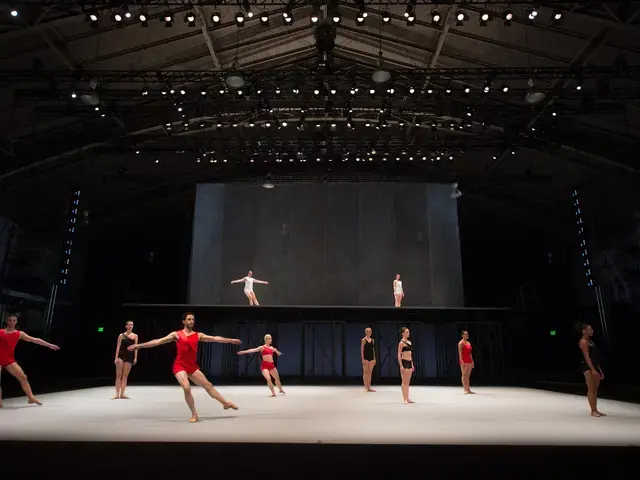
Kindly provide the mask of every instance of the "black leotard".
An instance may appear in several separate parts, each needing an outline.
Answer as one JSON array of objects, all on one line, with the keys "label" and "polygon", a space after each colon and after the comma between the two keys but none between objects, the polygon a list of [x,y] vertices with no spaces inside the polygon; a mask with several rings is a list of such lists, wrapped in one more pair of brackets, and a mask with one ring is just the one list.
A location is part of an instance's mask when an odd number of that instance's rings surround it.
[{"label": "black leotard", "polygon": [[[599,353],[594,343],[590,340],[588,340],[589,345],[588,350],[589,356],[595,370],[600,371],[600,360]],[[581,370],[583,373],[591,370],[584,357],[581,363]]]},{"label": "black leotard", "polygon": [[365,339],[362,340],[364,340],[364,348],[363,352],[364,360],[371,361],[375,360],[374,344],[374,340],[372,338],[370,342]]},{"label": "black leotard", "polygon": [[[413,348],[411,344],[406,343],[405,341],[401,340],[401,343],[403,343],[403,346],[401,351],[404,352],[408,351],[413,352]],[[403,368],[408,369],[412,368],[413,365],[412,360],[407,360],[403,359],[401,360],[402,366]]]},{"label": "black leotard", "polygon": [[136,342],[125,335],[123,333],[119,353],[119,358],[126,363],[133,363],[135,356],[134,352],[128,350],[127,347],[134,344]]}]

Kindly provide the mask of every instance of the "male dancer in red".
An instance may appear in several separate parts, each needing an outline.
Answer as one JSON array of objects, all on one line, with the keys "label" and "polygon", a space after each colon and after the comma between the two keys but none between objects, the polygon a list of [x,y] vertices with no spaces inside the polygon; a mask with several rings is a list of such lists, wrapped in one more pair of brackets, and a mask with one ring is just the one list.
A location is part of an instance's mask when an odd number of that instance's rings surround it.
[{"label": "male dancer in red", "polygon": [[204,388],[210,396],[220,402],[225,409],[239,410],[237,406],[223,398],[200,370],[196,362],[198,345],[199,341],[206,342],[241,344],[241,340],[207,335],[194,331],[195,317],[193,313],[187,312],[182,315],[183,329],[172,333],[163,338],[127,347],[128,351],[135,351],[141,348],[150,348],[175,341],[177,345],[177,355],[173,365],[173,374],[184,391],[185,399],[192,413],[190,424],[199,421],[189,381]]},{"label": "male dancer in red", "polygon": [[[16,329],[18,318],[16,314],[10,314],[7,318],[5,329],[0,329],[0,376],[3,368],[6,370],[18,380],[22,389],[27,396],[29,404],[33,404],[42,405],[42,403],[34,396],[26,375],[14,358],[15,349],[19,340],[22,340],[49,348],[56,351],[59,350],[59,347],[38,338],[31,337],[25,333]],[[3,405],[2,400],[2,392],[0,387],[0,409]]]}]

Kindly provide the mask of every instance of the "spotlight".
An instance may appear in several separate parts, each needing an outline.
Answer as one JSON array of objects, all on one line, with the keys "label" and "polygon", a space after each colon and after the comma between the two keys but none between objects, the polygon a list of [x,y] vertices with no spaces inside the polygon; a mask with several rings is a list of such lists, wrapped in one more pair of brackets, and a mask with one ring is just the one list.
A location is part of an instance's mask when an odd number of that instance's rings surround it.
[{"label": "spotlight", "polygon": [[19,13],[17,10],[13,9],[12,9],[10,13],[13,18],[18,17]]},{"label": "spotlight", "polygon": [[90,14],[89,13],[88,19],[92,22],[97,22],[98,20],[98,16],[94,13]]},{"label": "spotlight", "polygon": [[312,14],[310,18],[310,22],[313,24],[317,24],[319,20],[319,17],[316,13]]},{"label": "spotlight", "polygon": [[431,12],[432,24],[437,25],[441,21],[441,17],[440,13],[436,10],[434,10]]},{"label": "spotlight", "polygon": [[466,18],[466,15],[463,13],[461,12],[457,14],[456,19],[456,26],[463,26],[463,23]]},{"label": "spotlight", "polygon": [[148,17],[146,13],[145,12],[141,12],[139,15],[139,21],[141,22],[141,26],[144,27],[148,27],[148,22],[147,24]]},{"label": "spotlight", "polygon": [[189,24],[188,25],[188,27],[195,27],[195,15],[193,12],[189,12],[185,15],[184,19],[185,23]]},{"label": "spotlight", "polygon": [[365,19],[367,18],[368,14],[364,9],[361,9],[358,13],[356,17],[356,24],[360,26],[361,26],[365,24]]},{"label": "spotlight", "polygon": [[122,21],[122,17],[121,14],[117,13],[115,14],[114,15],[114,19],[116,22],[120,22]]},{"label": "spotlight", "polygon": [[165,25],[165,27],[172,27],[173,23],[172,15],[168,14],[164,14],[166,15],[163,15],[162,20],[164,21]]},{"label": "spotlight", "polygon": [[284,17],[284,21],[286,25],[292,25],[293,21],[293,18],[290,16],[286,16],[288,17]]},{"label": "spotlight", "polygon": [[531,21],[535,20],[538,15],[538,11],[534,8],[528,10],[528,17]]},{"label": "spotlight", "polygon": [[214,24],[219,24],[221,20],[221,16],[219,12],[216,11],[212,14],[211,19]]},{"label": "spotlight", "polygon": [[262,13],[260,17],[260,21],[262,25],[268,25],[269,21],[269,17],[268,17],[267,13]]},{"label": "spotlight", "polygon": [[552,16],[552,22],[555,24],[560,24],[563,18],[563,13],[561,10],[557,10],[557,9],[553,11]]},{"label": "spotlight", "polygon": [[480,26],[482,27],[486,27],[490,19],[490,15],[487,13],[482,13],[480,17]]},{"label": "spotlight", "polygon": [[384,24],[390,23],[391,19],[390,15],[388,11],[385,11],[382,16],[383,23],[386,23]]},{"label": "spotlight", "polygon": [[340,16],[339,12],[336,12],[332,17],[332,22],[334,25],[338,25],[339,24],[341,20],[341,16]]},{"label": "spotlight", "polygon": [[238,12],[235,16],[236,25],[239,26],[244,26],[244,19],[245,21],[244,15],[242,12]]}]

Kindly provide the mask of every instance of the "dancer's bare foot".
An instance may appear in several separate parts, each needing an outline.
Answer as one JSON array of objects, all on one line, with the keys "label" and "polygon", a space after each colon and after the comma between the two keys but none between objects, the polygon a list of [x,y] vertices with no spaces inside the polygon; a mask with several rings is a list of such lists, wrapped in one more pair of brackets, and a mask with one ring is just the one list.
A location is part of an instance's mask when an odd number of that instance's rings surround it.
[{"label": "dancer's bare foot", "polygon": [[1,399],[0,400],[0,408],[4,407],[3,406],[3,403]]},{"label": "dancer's bare foot", "polygon": [[121,394],[120,399],[130,399],[128,396],[122,395]]},{"label": "dancer's bare foot", "polygon": [[410,403],[406,400],[403,401],[403,402],[405,405]]},{"label": "dancer's bare foot", "polygon": [[279,392],[281,395],[286,395],[285,391],[282,389],[280,389]]},{"label": "dancer's bare foot", "polygon": [[194,423],[198,422],[199,419],[197,414],[193,414],[189,421],[189,423]]},{"label": "dancer's bare foot", "polygon": [[376,390],[371,388],[370,388],[366,390],[364,391],[366,392],[376,392]]},{"label": "dancer's bare foot", "polygon": [[273,394],[269,395],[269,397],[276,397],[276,394],[275,393],[271,393]]},{"label": "dancer's bare foot", "polygon": [[594,411],[596,412],[591,412],[591,416],[594,417],[598,418],[603,416],[600,412]]},{"label": "dancer's bare foot", "polygon": [[229,409],[238,410],[238,407],[234,404],[232,402],[228,402],[226,403],[225,403],[223,408],[226,410]]},{"label": "dancer's bare foot", "polygon": [[600,416],[605,417],[608,415],[598,411],[598,414],[599,412]]},{"label": "dancer's bare foot", "polygon": [[412,404],[416,403],[410,399],[407,401],[407,403]]},{"label": "dancer's bare foot", "polygon": [[468,395],[469,394],[474,394],[476,393],[470,390],[469,391],[465,391],[464,394]]},{"label": "dancer's bare foot", "polygon": [[28,400],[28,404],[35,404],[40,406],[43,404],[37,398],[33,397]]},{"label": "dancer's bare foot", "polygon": [[111,399],[119,399],[120,397],[116,395],[116,396],[111,397]]}]

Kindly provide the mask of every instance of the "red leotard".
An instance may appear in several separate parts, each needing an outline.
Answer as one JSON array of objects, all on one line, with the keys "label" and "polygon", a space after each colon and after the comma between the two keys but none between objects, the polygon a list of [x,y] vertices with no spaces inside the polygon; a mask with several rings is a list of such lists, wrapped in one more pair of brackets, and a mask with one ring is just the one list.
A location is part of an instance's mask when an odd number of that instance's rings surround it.
[{"label": "red leotard", "polygon": [[[267,362],[263,360],[261,364],[261,371],[265,370],[265,369],[270,371],[271,370],[276,367],[274,362]],[[261,353],[262,357],[266,356],[273,355],[274,349],[272,348],[267,346],[263,346],[263,349]]]},{"label": "red leotard", "polygon": [[462,360],[459,362],[462,364],[472,364],[473,362],[472,355],[471,357],[472,348],[471,344],[469,342],[465,342],[463,345],[462,354]]},{"label": "red leotard", "polygon": [[199,370],[197,363],[197,353],[199,341],[199,335],[196,331],[189,335],[185,335],[184,330],[176,331],[178,338],[176,343],[177,349],[177,354],[173,366],[173,373],[174,375],[184,370],[189,375],[193,374],[195,371]]},{"label": "red leotard", "polygon": [[5,367],[16,362],[14,355],[15,349],[20,338],[20,332],[16,330],[7,333],[5,329],[0,329],[0,367]]}]

